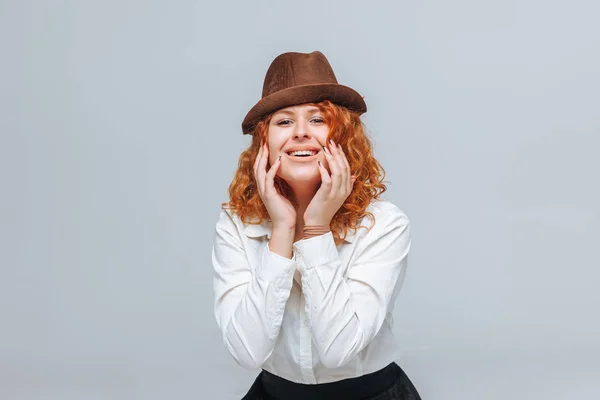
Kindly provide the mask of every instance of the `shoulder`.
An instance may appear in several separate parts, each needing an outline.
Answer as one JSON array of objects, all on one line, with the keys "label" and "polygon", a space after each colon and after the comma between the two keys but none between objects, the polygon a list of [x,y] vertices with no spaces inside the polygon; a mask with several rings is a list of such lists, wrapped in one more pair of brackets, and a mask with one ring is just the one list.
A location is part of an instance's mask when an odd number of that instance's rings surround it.
[{"label": "shoulder", "polygon": [[371,202],[365,211],[373,216],[366,215],[357,223],[357,230],[355,234],[351,233],[350,237],[352,241],[355,236],[359,242],[370,243],[384,237],[403,235],[406,237],[410,236],[410,222],[405,212],[395,204],[387,200],[378,199]]},{"label": "shoulder", "polygon": [[387,200],[380,199],[376,200],[373,200],[367,208],[366,211],[372,213],[375,219],[376,224],[400,222],[406,225],[410,223],[409,219],[405,212],[397,205]]},{"label": "shoulder", "polygon": [[247,223],[242,220],[237,212],[231,208],[222,206],[217,219],[216,228],[217,232],[227,232],[241,237],[245,236],[256,237],[267,235],[271,223],[268,221],[259,222],[255,217],[250,219]]},{"label": "shoulder", "polygon": [[220,209],[217,220],[216,225],[217,230],[239,231],[243,228],[243,224],[238,215],[235,211],[227,207],[222,206]]}]

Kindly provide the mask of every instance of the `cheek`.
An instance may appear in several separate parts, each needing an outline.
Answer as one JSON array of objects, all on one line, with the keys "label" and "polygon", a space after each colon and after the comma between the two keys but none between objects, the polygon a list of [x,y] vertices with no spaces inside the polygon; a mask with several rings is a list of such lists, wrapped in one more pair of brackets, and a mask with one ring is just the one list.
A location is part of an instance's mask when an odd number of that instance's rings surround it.
[{"label": "cheek", "polygon": [[269,144],[269,158],[270,166],[271,164],[272,166],[276,159],[279,155],[278,151],[276,146],[273,146]]},{"label": "cheek", "polygon": [[269,159],[272,165],[277,157],[281,154],[281,150],[283,146],[284,141],[278,137],[276,130],[272,133],[270,129],[269,134],[269,138],[267,142],[269,153]]},{"label": "cheek", "polygon": [[315,136],[321,145],[326,145],[327,139],[329,135],[329,128],[325,126],[317,132]]}]

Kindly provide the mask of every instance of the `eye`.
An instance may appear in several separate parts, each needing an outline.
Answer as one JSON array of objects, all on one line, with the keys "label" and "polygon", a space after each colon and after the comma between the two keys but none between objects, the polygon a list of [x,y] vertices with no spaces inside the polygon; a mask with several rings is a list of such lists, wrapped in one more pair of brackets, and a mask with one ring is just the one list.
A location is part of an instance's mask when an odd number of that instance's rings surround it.
[{"label": "eye", "polygon": [[288,119],[284,119],[284,120],[279,121],[275,124],[279,126],[284,126],[288,125],[292,123],[292,121]]},{"label": "eye", "polygon": [[315,117],[310,120],[311,122],[321,124],[319,123],[323,123],[326,121],[321,117]]}]

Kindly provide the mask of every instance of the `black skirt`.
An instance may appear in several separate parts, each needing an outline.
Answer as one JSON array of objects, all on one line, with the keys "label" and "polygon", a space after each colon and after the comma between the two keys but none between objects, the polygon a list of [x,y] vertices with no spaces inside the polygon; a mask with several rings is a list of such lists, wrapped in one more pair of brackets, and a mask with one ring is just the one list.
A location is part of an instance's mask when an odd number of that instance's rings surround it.
[{"label": "black skirt", "polygon": [[373,373],[354,378],[329,383],[308,385],[291,382],[263,370],[258,376],[248,392],[241,400],[294,400],[298,399],[307,400],[421,400],[417,390],[402,369],[395,363],[391,363],[386,367]]}]

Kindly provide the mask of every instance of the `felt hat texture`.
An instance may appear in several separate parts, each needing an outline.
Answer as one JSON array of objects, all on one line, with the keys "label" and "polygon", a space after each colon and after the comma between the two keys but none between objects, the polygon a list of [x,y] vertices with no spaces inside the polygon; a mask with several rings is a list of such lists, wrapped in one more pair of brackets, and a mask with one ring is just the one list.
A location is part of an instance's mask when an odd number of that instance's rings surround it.
[{"label": "felt hat texture", "polygon": [[243,134],[252,134],[257,123],[265,116],[281,108],[307,103],[315,103],[326,100],[362,114],[368,110],[362,96],[352,88],[339,84],[332,68],[326,57],[319,50],[309,53],[288,52],[281,54],[274,59],[267,71],[263,85],[262,97],[247,114],[242,123]]}]

